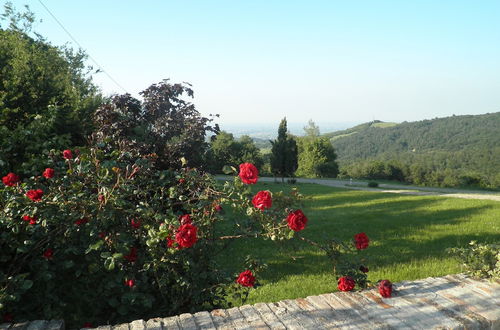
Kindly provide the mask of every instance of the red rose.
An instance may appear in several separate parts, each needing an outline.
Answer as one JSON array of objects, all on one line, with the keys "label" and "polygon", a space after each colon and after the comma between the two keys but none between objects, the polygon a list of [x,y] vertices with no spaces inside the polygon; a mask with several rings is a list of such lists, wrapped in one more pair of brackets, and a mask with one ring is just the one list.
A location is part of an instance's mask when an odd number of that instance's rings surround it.
[{"label": "red rose", "polygon": [[129,286],[131,288],[135,286],[135,281],[132,279],[128,279],[130,280],[125,280],[125,285]]},{"label": "red rose", "polygon": [[34,190],[29,190],[25,195],[33,201],[37,202],[41,201],[43,195],[43,191],[41,189],[38,189]]},{"label": "red rose", "polygon": [[240,170],[239,175],[243,183],[248,184],[254,184],[257,182],[258,178],[258,171],[256,167],[253,164],[249,163],[243,163],[239,165]]},{"label": "red rose", "polygon": [[187,181],[183,178],[181,178],[178,180],[179,184],[183,184]]},{"label": "red rose", "polygon": [[64,150],[63,153],[63,158],[68,159],[68,160],[73,158],[73,154],[72,154],[71,150],[67,149],[68,150]]},{"label": "red rose", "polygon": [[304,229],[306,225],[308,220],[304,214],[300,209],[290,213],[289,214],[286,220],[287,220],[289,228],[290,228],[294,231],[298,232]]},{"label": "red rose", "polygon": [[48,179],[53,177],[55,172],[54,169],[50,168],[46,168],[44,172],[42,174],[44,177]]},{"label": "red rose", "polygon": [[220,204],[216,204],[214,205],[214,209],[217,213],[218,212],[222,211],[222,206]]},{"label": "red rose", "polygon": [[253,197],[252,202],[253,206],[258,209],[263,210],[271,207],[272,205],[272,200],[271,193],[268,191],[260,191]]},{"label": "red rose", "polygon": [[392,283],[388,280],[383,280],[381,282],[380,280],[378,287],[380,295],[385,298],[390,298],[392,294]]},{"label": "red rose", "polygon": [[6,186],[15,186],[20,180],[19,176],[11,172],[12,173],[9,173],[1,179]]},{"label": "red rose", "polygon": [[37,218],[36,217],[32,217],[27,215],[24,215],[22,219],[24,220],[22,221],[29,221],[30,226],[31,225],[35,225],[37,220]]},{"label": "red rose", "polygon": [[171,235],[168,235],[166,238],[167,242],[167,246],[168,248],[172,248],[173,247],[175,242],[171,237]]},{"label": "red rose", "polygon": [[125,259],[130,262],[135,262],[137,259],[137,248],[133,247],[130,250],[129,254],[124,256]]},{"label": "red rose", "polygon": [[197,239],[197,227],[196,227],[191,224],[184,224],[179,227],[176,234],[175,239],[178,244],[180,248],[188,248],[192,246],[196,243]]},{"label": "red rose", "polygon": [[89,223],[87,222],[90,220],[83,218],[81,219],[79,219],[75,221],[75,224],[79,226],[83,224]]},{"label": "red rose", "polygon": [[365,266],[361,265],[363,266],[360,266],[359,270],[364,273],[365,273],[369,272],[369,268]]},{"label": "red rose", "polygon": [[185,214],[180,216],[179,217],[179,221],[181,224],[182,225],[188,224],[192,224],[192,220],[189,214]]},{"label": "red rose", "polygon": [[50,248],[49,248],[45,250],[43,254],[43,257],[47,259],[47,260],[52,259],[53,255],[53,250]]},{"label": "red rose", "polygon": [[87,323],[84,323],[83,328],[94,328],[93,324],[89,322],[85,322]]},{"label": "red rose", "polygon": [[101,232],[98,234],[99,238],[104,239],[105,239],[106,235],[106,233],[105,232]]},{"label": "red rose", "polygon": [[135,221],[135,219],[131,219],[131,220],[130,224],[132,228],[136,229],[140,228],[141,224],[141,222],[139,221]]},{"label": "red rose", "polygon": [[247,270],[239,274],[238,278],[236,280],[237,283],[245,287],[253,287],[255,282],[255,277],[251,271],[249,270]]},{"label": "red rose", "polygon": [[338,289],[341,291],[345,291],[345,292],[353,290],[355,286],[355,282],[352,278],[348,276],[343,276],[345,277],[341,277],[338,281]]},{"label": "red rose", "polygon": [[355,235],[354,234],[355,245],[358,250],[366,249],[368,247],[369,243],[369,239],[365,233],[363,232]]}]

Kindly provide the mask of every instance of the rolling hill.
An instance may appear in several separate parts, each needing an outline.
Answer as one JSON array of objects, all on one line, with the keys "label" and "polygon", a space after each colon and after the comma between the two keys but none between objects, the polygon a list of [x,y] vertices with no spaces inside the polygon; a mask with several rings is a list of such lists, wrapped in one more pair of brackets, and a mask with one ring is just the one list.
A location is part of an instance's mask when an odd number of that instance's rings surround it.
[{"label": "rolling hill", "polygon": [[500,177],[500,112],[481,115],[475,115],[455,116],[415,122],[404,122],[399,124],[377,121],[366,123],[345,130],[323,134],[331,140],[336,150],[340,166],[347,167],[360,162],[373,160],[388,161],[396,161],[408,167],[418,165],[429,171],[470,171],[489,178]]}]

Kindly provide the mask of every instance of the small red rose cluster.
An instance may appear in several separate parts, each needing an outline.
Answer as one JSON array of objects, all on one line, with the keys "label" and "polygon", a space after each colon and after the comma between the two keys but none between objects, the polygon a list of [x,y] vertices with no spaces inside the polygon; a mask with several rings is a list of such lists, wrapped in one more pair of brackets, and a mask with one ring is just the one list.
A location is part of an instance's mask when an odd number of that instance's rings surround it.
[{"label": "small red rose cluster", "polygon": [[179,217],[180,226],[176,229],[175,234],[175,241],[170,234],[166,237],[167,243],[167,247],[172,248],[177,244],[175,248],[179,249],[192,247],[196,243],[198,239],[197,234],[198,229],[192,222],[191,216],[188,214],[184,214]]},{"label": "small red rose cluster", "polygon": [[[20,178],[17,174],[10,172],[6,176],[2,177],[2,182],[7,186],[12,187],[18,185],[20,182]],[[32,189],[27,191],[25,195],[30,199],[35,202],[40,202],[44,193],[42,189]],[[55,170],[51,168],[46,168],[41,175],[47,179],[53,178],[55,174]],[[71,150],[63,150],[63,158],[68,159],[72,159],[73,157]]]},{"label": "small red rose cluster", "polygon": [[[353,290],[355,286],[355,282],[352,278],[348,276],[343,276],[345,277],[341,277],[338,281],[338,289],[341,291],[345,291],[345,292]],[[392,294],[392,283],[388,280],[383,280],[378,283],[378,289],[381,296],[385,298],[390,298]]]},{"label": "small red rose cluster", "polygon": [[22,218],[23,221],[29,222],[30,225],[35,225],[37,221],[37,217],[33,216],[33,217],[26,215],[25,214]]},{"label": "small red rose cluster", "polygon": [[3,181],[4,185],[12,187],[13,186],[17,185],[20,181],[20,177],[14,173],[10,172],[12,173],[9,173],[5,176],[2,179],[2,183]]},{"label": "small red rose cluster", "polygon": [[[338,279],[338,289],[345,292],[353,290],[355,286],[355,281],[352,277],[348,276],[344,276]],[[366,249],[369,245],[369,238],[364,232],[354,235],[354,244],[357,250],[361,250]],[[388,280],[381,280],[378,286],[379,292],[383,298],[390,298],[392,294],[392,283]],[[362,273],[366,273],[370,270],[365,266],[361,265],[359,269]]]},{"label": "small red rose cluster", "polygon": [[[289,213],[286,220],[290,229],[297,232],[303,230],[306,226],[308,219],[300,209]],[[242,163],[239,167],[240,169],[239,176],[242,182],[246,184],[253,184],[257,183],[258,179],[258,170],[253,164],[249,163]],[[271,207],[272,207],[272,196],[271,192],[267,191],[260,191],[252,198],[252,203],[254,207],[262,211]]]},{"label": "small red rose cluster", "polygon": [[[303,230],[307,224],[308,220],[303,211],[299,209],[289,213],[286,219],[289,228],[296,232]],[[258,180],[258,170],[252,163],[243,163],[239,165],[239,176],[242,182],[246,184],[255,184]],[[253,206],[259,210],[263,211],[272,207],[272,195],[270,191],[258,191],[252,199]],[[253,287],[255,281],[255,277],[249,269],[240,274],[236,282],[243,286],[249,287]]]}]

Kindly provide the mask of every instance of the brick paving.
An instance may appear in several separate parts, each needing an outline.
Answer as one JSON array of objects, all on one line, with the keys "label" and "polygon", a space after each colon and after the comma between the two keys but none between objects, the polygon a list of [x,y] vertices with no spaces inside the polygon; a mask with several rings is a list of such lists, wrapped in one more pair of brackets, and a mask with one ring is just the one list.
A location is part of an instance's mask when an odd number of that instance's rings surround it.
[{"label": "brick paving", "polygon": [[[475,280],[463,275],[449,275],[442,277],[402,282],[394,284],[393,298],[382,298],[375,289],[356,292],[338,292],[273,303],[261,303],[226,309],[220,309],[192,314],[187,313],[172,317],[146,320],[137,320],[130,323],[111,326],[99,326],[99,330],[119,330],[208,329],[491,329],[500,330],[500,283],[496,281]],[[65,324],[61,321],[33,321],[19,324],[1,324],[0,329],[37,330],[63,330]]]}]

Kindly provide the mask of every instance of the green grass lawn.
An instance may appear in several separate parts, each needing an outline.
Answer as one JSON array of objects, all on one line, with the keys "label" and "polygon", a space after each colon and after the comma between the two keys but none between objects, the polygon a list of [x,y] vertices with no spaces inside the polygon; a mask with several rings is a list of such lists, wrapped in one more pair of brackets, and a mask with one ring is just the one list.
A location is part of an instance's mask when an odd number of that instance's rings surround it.
[{"label": "green grass lawn", "polygon": [[[445,253],[447,247],[465,246],[470,240],[477,240],[481,242],[500,242],[500,203],[492,201],[459,199],[429,196],[403,196],[387,193],[355,191],[310,184],[298,184],[299,191],[311,199],[306,200],[303,210],[309,220],[307,227],[301,234],[306,237],[319,241],[334,237],[342,239],[352,239],[353,235],[365,231],[371,240],[370,248],[361,252],[369,259],[369,280],[375,282],[381,279],[388,279],[395,282],[461,272],[460,264]],[[258,275],[262,286],[251,291],[247,303],[270,302],[336,291],[336,282],[331,272],[331,266],[327,257],[317,250],[296,239],[279,244],[275,242],[258,239],[245,239],[232,243],[220,256],[221,262],[235,272],[241,271],[241,263],[245,256],[250,254],[261,259],[268,264],[268,268]],[[292,186],[272,183],[260,183],[253,187],[253,191],[264,190],[289,190]]]}]

